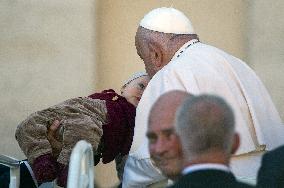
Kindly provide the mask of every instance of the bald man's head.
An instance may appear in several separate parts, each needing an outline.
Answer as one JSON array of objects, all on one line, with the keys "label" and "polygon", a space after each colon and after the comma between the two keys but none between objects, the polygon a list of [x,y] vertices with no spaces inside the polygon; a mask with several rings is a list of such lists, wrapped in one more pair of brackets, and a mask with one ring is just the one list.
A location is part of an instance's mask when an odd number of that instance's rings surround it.
[{"label": "bald man's head", "polygon": [[176,134],[174,123],[175,118],[175,114],[178,108],[183,102],[186,99],[192,95],[183,91],[174,90],[166,93],[160,96],[157,101],[153,105],[149,115],[147,136],[149,140],[149,148],[150,154],[157,167],[161,170],[163,174],[172,179],[176,179],[180,173],[182,168],[182,149],[179,139]]},{"label": "bald man's head", "polygon": [[175,90],[166,93],[160,96],[157,100],[153,105],[151,109],[149,117],[148,125],[149,127],[152,123],[153,120],[154,122],[157,118],[160,121],[168,121],[166,120],[173,121],[174,119],[175,113],[177,109],[181,104],[187,97],[192,96],[188,93],[183,91]]}]

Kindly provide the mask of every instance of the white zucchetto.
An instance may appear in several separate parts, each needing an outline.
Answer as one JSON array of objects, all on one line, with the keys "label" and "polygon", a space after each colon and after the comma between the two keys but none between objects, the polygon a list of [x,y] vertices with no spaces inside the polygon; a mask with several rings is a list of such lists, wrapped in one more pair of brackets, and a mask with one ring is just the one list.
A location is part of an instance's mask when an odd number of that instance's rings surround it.
[{"label": "white zucchetto", "polygon": [[176,9],[172,8],[162,7],[163,8],[158,8],[151,11],[147,14],[144,17],[141,21],[139,25],[143,27],[144,28],[154,31],[166,33],[183,34],[195,34],[193,27],[189,19],[180,11]]}]

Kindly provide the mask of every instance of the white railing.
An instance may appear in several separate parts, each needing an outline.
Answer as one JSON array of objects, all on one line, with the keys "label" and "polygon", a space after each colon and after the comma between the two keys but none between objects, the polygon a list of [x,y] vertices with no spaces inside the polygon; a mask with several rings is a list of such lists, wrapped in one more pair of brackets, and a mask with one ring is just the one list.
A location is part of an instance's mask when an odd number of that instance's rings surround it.
[{"label": "white railing", "polygon": [[0,164],[2,164],[10,168],[10,181],[9,188],[19,188],[20,178],[20,161],[14,158],[4,155],[0,155]]},{"label": "white railing", "polygon": [[72,153],[70,159],[69,167],[67,184],[67,188],[94,188],[94,169],[93,152],[91,144],[90,144],[83,140],[80,140],[75,146],[72,151]]},{"label": "white railing", "polygon": [[[68,177],[67,184],[67,188],[94,188],[94,169],[93,152],[91,144],[90,144],[83,140],[80,140],[75,146],[72,151],[70,159]],[[19,188],[20,178],[20,161],[16,159],[9,156],[3,155],[0,154],[0,163],[10,168],[10,181],[9,188]],[[53,187],[53,184],[48,185],[44,187]]]}]

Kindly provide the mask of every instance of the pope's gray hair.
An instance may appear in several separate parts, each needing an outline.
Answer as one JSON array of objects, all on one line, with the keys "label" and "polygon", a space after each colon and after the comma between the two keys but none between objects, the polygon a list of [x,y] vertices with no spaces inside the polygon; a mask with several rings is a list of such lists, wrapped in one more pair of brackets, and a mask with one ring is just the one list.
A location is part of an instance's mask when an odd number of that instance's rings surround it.
[{"label": "pope's gray hair", "polygon": [[185,100],[178,110],[176,114],[176,118],[175,122],[177,127],[177,132],[180,137],[183,147],[184,152],[187,157],[198,157],[198,155],[215,150],[222,151],[229,155],[231,151],[231,147],[233,142],[233,138],[235,126],[235,121],[233,112],[230,106],[220,97],[214,95],[202,94],[204,95],[194,96],[189,98]]}]

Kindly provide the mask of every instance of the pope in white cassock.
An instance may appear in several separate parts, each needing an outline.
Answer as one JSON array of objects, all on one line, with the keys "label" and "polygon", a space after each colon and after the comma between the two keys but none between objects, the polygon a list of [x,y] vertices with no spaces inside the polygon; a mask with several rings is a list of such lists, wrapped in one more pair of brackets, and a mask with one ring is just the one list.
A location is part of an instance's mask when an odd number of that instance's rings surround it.
[{"label": "pope in white cassock", "polygon": [[144,62],[145,66],[147,72],[152,78],[143,95],[137,108],[136,117],[136,121],[133,144],[125,166],[123,180],[123,187],[146,187],[150,185],[166,179],[156,167],[152,164],[148,149],[148,142],[146,135],[148,116],[152,105],[160,95],[170,90],[183,90],[193,94],[208,93],[219,95],[223,97],[232,107],[234,111],[236,119],[236,128],[241,137],[241,145],[235,156],[232,157],[231,168],[233,172],[237,177],[246,181],[254,182],[260,163],[261,157],[265,151],[270,150],[284,143],[284,127],[277,111],[268,93],[263,84],[251,68],[246,65],[243,61],[221,50],[209,45],[202,43],[198,38],[188,18],[181,12],[173,8],[158,8],[149,12],[141,21],[136,34],[135,43],[138,54]]}]

